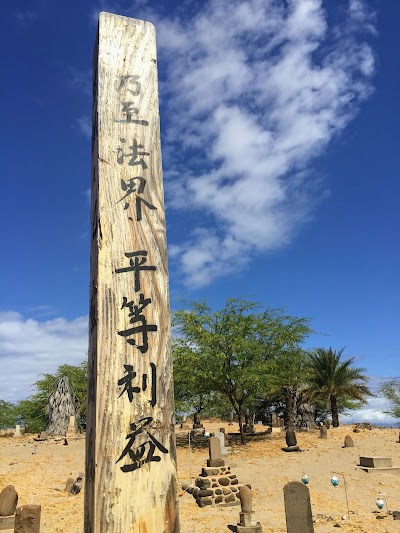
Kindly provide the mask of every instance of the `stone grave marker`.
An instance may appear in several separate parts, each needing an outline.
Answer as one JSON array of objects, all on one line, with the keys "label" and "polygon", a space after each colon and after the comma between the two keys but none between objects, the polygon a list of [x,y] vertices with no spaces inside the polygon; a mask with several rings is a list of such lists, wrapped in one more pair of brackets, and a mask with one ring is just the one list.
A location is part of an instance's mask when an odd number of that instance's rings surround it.
[{"label": "stone grave marker", "polygon": [[310,496],[308,487],[301,482],[297,481],[293,481],[284,486],[284,498],[286,521],[287,529],[287,533],[314,533]]},{"label": "stone grave marker", "polygon": [[0,516],[7,516],[14,515],[17,505],[18,499],[18,495],[13,485],[8,485],[1,491],[0,496]]},{"label": "stone grave marker", "polygon": [[261,524],[255,520],[254,516],[255,514],[252,508],[252,491],[246,484],[240,488],[239,493],[239,497],[241,505],[241,509],[239,522],[237,525],[237,533],[262,533]]},{"label": "stone grave marker", "polygon": [[321,425],[320,428],[320,433],[319,438],[323,439],[327,439],[327,427],[325,425]]},{"label": "stone grave marker", "polygon": [[220,439],[216,437],[210,437],[209,442],[209,458],[207,461],[207,467],[221,467],[225,465],[223,458],[222,460]]},{"label": "stone grave marker", "polygon": [[297,440],[295,431],[288,429],[286,433],[286,442],[287,446],[286,448],[282,448],[283,451],[288,452],[297,452],[301,451],[297,444]]},{"label": "stone grave marker", "polygon": [[279,422],[277,414],[274,411],[271,416],[271,426],[274,427],[280,427],[279,424]]},{"label": "stone grave marker", "polygon": [[214,436],[219,439],[220,443],[221,455],[223,457],[227,457],[228,455],[228,451],[225,445],[225,433],[221,432],[222,431],[218,431],[214,433]]},{"label": "stone grave marker", "polygon": [[66,436],[67,438],[74,437],[77,435],[76,428],[76,417],[73,415],[71,415],[69,419],[69,424],[66,432]]},{"label": "stone grave marker", "polygon": [[16,437],[22,437],[23,433],[22,435],[21,427],[20,425],[16,425],[15,431],[13,436]]},{"label": "stone grave marker", "polygon": [[15,521],[15,526],[14,533],[40,533],[40,529],[41,505],[24,505],[16,508]]},{"label": "stone grave marker", "polygon": [[344,448],[350,447],[354,447],[354,443],[352,437],[350,435],[346,435],[344,441]]},{"label": "stone grave marker", "polygon": [[66,492],[70,492],[71,486],[74,484],[75,480],[73,477],[69,477],[66,482],[66,484],[64,490]]}]

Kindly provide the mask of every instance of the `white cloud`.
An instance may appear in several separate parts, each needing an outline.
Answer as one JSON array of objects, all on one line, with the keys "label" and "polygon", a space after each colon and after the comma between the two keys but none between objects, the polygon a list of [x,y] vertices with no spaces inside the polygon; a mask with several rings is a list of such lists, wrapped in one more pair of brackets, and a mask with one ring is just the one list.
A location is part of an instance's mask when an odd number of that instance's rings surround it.
[{"label": "white cloud", "polygon": [[[356,114],[359,105],[371,92],[370,77],[375,69],[372,50],[356,33],[361,29],[361,0],[351,2],[348,17],[340,23],[349,27],[338,42],[333,39],[333,28],[328,28],[322,2],[318,0],[292,0],[286,9],[283,3],[260,0],[233,3],[221,0],[203,4],[202,11],[189,20],[155,20],[161,59],[167,67],[168,76],[163,88],[162,101],[167,102],[169,122],[167,142],[186,149],[180,161],[180,175],[166,173],[166,178],[174,183],[166,187],[169,207],[180,209],[185,206],[201,211],[208,224],[195,229],[187,241],[174,249],[176,261],[191,287],[201,287],[219,276],[242,269],[254,255],[288,244],[311,215],[313,205],[326,192],[316,186],[310,163]],[[176,167],[169,147],[165,167]],[[350,17],[358,17],[359,27],[350,29]]]},{"label": "white cloud", "polygon": [[79,317],[70,321],[63,318],[57,318],[45,321],[34,320],[25,317],[19,312],[0,312],[0,358],[2,370],[0,380],[0,399],[7,401],[16,401],[26,398],[32,394],[31,386],[38,378],[41,373],[54,373],[61,364],[78,365],[84,360],[88,345],[87,328],[88,317]]},{"label": "white cloud", "polygon": [[342,417],[342,422],[347,423],[352,423],[369,422],[373,424],[398,425],[400,420],[386,414],[384,413],[390,409],[389,404],[385,398],[378,397],[376,398],[372,398],[365,406],[358,410],[350,412],[349,416]]},{"label": "white cloud", "polygon": [[16,19],[20,25],[20,26],[24,28],[28,28],[30,26],[39,18],[39,14],[37,11],[31,10],[17,10],[15,14]]},{"label": "white cloud", "polygon": [[165,16],[134,1],[128,9],[114,2],[100,1],[102,9],[152,21],[156,25],[159,53],[161,102],[166,130],[163,146],[167,204],[172,209],[189,209],[205,222],[189,229],[184,242],[174,242],[171,260],[191,288],[201,287],[226,274],[240,271],[257,254],[288,245],[312,215],[313,207],[328,193],[313,171],[312,162],[343,129],[356,114],[361,103],[372,91],[371,77],[374,72],[374,55],[367,40],[374,31],[374,13],[369,13],[363,0],[349,0],[346,12],[329,28],[323,0],[292,0],[285,2],[270,0],[209,0]]},{"label": "white cloud", "polygon": [[92,134],[92,127],[91,118],[87,115],[85,115],[80,117],[76,120],[76,124],[81,133],[86,137],[90,139]]}]

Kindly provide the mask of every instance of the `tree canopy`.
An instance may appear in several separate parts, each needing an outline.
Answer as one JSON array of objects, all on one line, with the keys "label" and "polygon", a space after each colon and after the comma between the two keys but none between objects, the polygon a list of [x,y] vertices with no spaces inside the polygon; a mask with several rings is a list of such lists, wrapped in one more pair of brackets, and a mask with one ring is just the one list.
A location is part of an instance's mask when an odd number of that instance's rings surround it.
[{"label": "tree canopy", "polygon": [[[174,365],[178,370],[177,393],[178,399],[184,386],[189,391],[218,392],[227,398],[238,416],[241,435],[244,442],[242,418],[246,410],[251,409],[255,402],[267,391],[281,386],[281,382],[277,379],[278,365],[290,354],[295,351],[309,329],[308,320],[285,315],[282,310],[269,308],[262,310],[259,304],[247,300],[235,299],[228,299],[223,309],[215,312],[204,302],[191,302],[188,309],[178,311],[174,313],[174,324],[179,331],[174,343]],[[187,382],[182,379],[181,369],[186,369]]]},{"label": "tree canopy", "polygon": [[[335,428],[339,426],[339,405],[350,407],[359,406],[367,402],[367,396],[374,396],[367,385],[368,379],[364,373],[365,369],[352,366],[355,359],[354,356],[346,360],[341,360],[344,348],[337,352],[331,349],[318,348],[311,354],[310,363],[310,373],[307,390],[309,397],[315,400],[325,401],[330,407],[332,418],[332,424]],[[354,405],[354,401],[360,402]]]},{"label": "tree canopy", "polygon": [[378,391],[382,396],[388,400],[389,404],[389,409],[386,411],[384,411],[385,414],[390,415],[396,418],[400,418],[400,380],[396,379],[392,379],[386,381],[381,384]]}]

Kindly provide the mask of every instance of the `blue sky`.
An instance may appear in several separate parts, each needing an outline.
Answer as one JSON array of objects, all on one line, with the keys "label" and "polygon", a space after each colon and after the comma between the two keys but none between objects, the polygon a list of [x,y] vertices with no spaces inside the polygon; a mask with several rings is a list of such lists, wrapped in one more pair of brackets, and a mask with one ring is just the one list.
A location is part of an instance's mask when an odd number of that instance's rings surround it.
[{"label": "blue sky", "polygon": [[[227,297],[248,297],[272,307],[285,307],[289,314],[312,317],[312,327],[325,335],[311,338],[308,346],[346,347],[345,354],[356,357],[357,365],[365,367],[374,387],[381,377],[400,376],[397,334],[399,322],[398,170],[400,166],[398,129],[400,76],[397,66],[399,3],[395,0],[340,0],[334,3],[315,0],[263,0],[166,3],[143,1],[19,0],[3,6],[0,37],[3,56],[1,151],[2,245],[0,320],[0,398],[13,402],[31,394],[30,386],[41,372],[52,372],[62,363],[79,364],[87,350],[87,317],[88,313],[91,66],[98,11],[108,11],[154,22],[158,37],[162,142],[172,309],[178,305],[178,299],[206,299],[215,309],[223,306]],[[361,417],[376,418],[380,401],[375,399]]]}]

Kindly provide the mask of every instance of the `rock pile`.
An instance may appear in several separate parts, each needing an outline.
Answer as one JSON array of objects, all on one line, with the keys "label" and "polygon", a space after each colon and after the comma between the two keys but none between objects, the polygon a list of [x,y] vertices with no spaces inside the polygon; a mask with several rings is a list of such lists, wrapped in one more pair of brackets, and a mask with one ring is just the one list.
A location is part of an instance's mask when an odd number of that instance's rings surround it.
[{"label": "rock pile", "polygon": [[207,461],[207,467],[203,468],[200,475],[196,479],[194,485],[184,485],[183,489],[193,495],[199,507],[222,505],[228,506],[229,505],[240,505],[239,492],[243,485],[239,483],[236,475],[232,474],[230,466],[225,465],[225,461],[221,457],[220,440],[216,437],[209,438],[209,458]]}]

